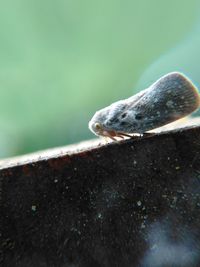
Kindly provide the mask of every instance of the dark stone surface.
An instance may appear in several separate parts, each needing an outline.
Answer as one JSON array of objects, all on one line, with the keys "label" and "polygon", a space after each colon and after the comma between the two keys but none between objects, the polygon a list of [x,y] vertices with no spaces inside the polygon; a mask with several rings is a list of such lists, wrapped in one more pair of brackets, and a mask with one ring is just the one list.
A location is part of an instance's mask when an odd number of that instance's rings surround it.
[{"label": "dark stone surface", "polygon": [[125,267],[131,267],[140,266],[144,267],[177,266],[200,266],[200,127],[195,127],[147,137],[127,140],[119,143],[114,143],[73,154],[44,159],[3,168],[0,172],[1,188],[2,251],[2,267],[110,267],[114,266]]}]

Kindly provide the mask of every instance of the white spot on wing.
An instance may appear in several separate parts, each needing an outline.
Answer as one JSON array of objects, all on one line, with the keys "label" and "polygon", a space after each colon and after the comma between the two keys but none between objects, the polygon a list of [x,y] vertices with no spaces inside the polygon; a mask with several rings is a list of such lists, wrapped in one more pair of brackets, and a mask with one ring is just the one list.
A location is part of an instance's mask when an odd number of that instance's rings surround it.
[{"label": "white spot on wing", "polygon": [[170,100],[166,102],[166,106],[168,107],[172,107],[170,108],[174,107],[174,102],[171,100]]}]

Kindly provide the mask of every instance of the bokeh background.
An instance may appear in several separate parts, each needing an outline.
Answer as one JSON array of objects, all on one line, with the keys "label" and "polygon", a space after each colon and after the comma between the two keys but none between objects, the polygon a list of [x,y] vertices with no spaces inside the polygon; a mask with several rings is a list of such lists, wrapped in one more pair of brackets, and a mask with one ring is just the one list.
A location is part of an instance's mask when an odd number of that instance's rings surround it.
[{"label": "bokeh background", "polygon": [[52,147],[69,144],[94,137],[88,129],[88,122],[95,111],[117,100],[128,97],[149,85],[162,75],[175,70],[181,71],[188,75],[196,84],[200,84],[200,70],[199,66],[200,58],[200,5],[198,0],[171,0],[165,1],[149,0],[103,0],[99,1],[93,0],[24,0],[4,1],[0,0],[0,144],[0,157],[7,157]]}]

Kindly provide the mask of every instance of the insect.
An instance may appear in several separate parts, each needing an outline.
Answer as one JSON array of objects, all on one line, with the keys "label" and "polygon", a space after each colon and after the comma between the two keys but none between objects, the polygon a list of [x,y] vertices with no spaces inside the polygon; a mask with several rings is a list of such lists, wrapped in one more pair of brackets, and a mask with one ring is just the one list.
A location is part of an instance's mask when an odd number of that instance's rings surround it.
[{"label": "insect", "polygon": [[129,134],[137,133],[142,134],[148,131],[162,126],[182,118],[195,111],[200,105],[200,97],[198,90],[188,78],[179,72],[172,72],[162,77],[148,88],[129,98],[115,102],[109,106],[96,112],[89,123],[89,129],[96,135],[109,137],[115,141],[115,137],[132,136]]}]

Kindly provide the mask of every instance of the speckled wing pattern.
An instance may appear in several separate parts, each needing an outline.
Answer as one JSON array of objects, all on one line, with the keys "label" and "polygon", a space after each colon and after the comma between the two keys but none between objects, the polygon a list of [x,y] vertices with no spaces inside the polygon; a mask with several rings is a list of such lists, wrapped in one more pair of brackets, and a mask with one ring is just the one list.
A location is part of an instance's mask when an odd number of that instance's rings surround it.
[{"label": "speckled wing pattern", "polygon": [[186,78],[186,77],[179,73],[171,73],[161,78],[151,86],[145,90],[134,96],[127,99],[125,103],[126,108],[123,111],[120,117],[120,121],[118,124],[118,130],[129,133],[143,133],[149,130],[157,128],[181,118],[185,117],[194,111],[199,107],[200,103],[200,97],[198,91],[191,81]]}]

